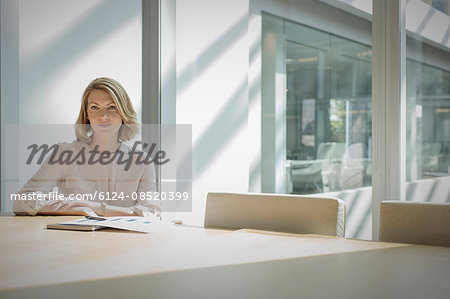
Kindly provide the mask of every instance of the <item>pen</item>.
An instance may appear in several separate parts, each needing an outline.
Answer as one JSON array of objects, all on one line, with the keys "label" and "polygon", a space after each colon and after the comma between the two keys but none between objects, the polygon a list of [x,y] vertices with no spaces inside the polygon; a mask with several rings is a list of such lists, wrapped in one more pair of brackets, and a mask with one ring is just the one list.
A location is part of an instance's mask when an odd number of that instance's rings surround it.
[{"label": "pen", "polygon": [[106,218],[93,216],[85,216],[85,218],[93,220],[97,220],[101,221],[106,220]]}]

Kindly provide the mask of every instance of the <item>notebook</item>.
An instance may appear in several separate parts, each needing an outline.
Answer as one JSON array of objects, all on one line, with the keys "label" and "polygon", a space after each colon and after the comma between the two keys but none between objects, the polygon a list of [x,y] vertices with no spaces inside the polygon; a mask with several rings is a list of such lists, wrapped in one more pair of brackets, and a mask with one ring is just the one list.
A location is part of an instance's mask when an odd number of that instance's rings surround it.
[{"label": "notebook", "polygon": [[94,231],[106,228],[111,228],[148,233],[159,231],[174,226],[173,222],[161,220],[154,217],[123,216],[111,217],[89,217],[87,216],[84,218],[57,223],[47,225],[47,229],[73,230],[82,231]]}]

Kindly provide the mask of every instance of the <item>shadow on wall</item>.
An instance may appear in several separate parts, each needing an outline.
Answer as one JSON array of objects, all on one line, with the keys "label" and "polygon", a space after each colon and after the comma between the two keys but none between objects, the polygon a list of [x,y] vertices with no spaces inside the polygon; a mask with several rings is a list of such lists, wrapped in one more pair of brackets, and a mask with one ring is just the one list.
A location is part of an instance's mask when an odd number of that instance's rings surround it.
[{"label": "shadow on wall", "polygon": [[[23,90],[22,97],[26,99],[31,99],[35,90],[45,85],[51,84],[60,71],[93,49],[100,43],[135,17],[140,13],[132,6],[123,5],[123,0],[105,0],[98,5],[81,18],[66,32],[59,38],[48,44],[40,51],[34,53],[24,60],[21,71],[26,81],[30,83],[27,90]],[[224,100],[225,106],[217,115],[209,127],[204,130],[192,150],[195,159],[192,169],[195,176],[201,175],[229,142],[244,129],[247,123],[248,100],[248,83],[246,78],[231,87],[233,91],[228,99]],[[188,88],[196,82],[197,78],[206,73],[212,66],[216,62],[239,42],[246,37],[248,28],[248,17],[247,13],[235,22],[230,24],[228,30],[218,37],[202,52],[198,54],[196,59],[184,69],[181,69],[177,78],[177,91],[180,95]],[[191,158],[183,160],[180,169],[186,169],[183,163],[191,163]],[[29,107],[30,111],[34,111],[34,107]],[[40,105],[40,103],[32,103],[32,105]]]},{"label": "shadow on wall", "polygon": [[[54,77],[62,69],[78,58],[91,50],[99,43],[120,28],[130,20],[140,13],[132,6],[124,6],[122,0],[106,0],[93,9],[73,26],[71,30],[67,32],[60,38],[25,60],[22,67],[22,73],[31,84],[27,90],[22,90],[24,99],[32,98],[33,94],[38,87],[51,83]],[[193,146],[193,153],[197,153],[203,159],[197,159],[193,169],[197,176],[207,167],[225,144],[235,136],[245,125],[247,121],[247,102],[243,99],[247,99],[247,81],[243,81],[235,90],[223,110],[224,114],[220,112],[210,126]],[[180,94],[188,87],[195,82],[196,78],[205,73],[211,65],[232,47],[235,42],[243,38],[247,33],[248,22],[247,14],[231,26],[229,30],[219,37],[207,48],[202,52],[194,62],[181,71],[177,79],[177,90]],[[211,143],[211,139],[218,142]],[[191,161],[186,159],[186,163]]]},{"label": "shadow on wall", "polygon": [[118,30],[125,24],[132,19],[139,16],[140,11],[133,5],[123,5],[123,0],[106,0],[97,6],[72,26],[70,31],[66,32],[60,38],[49,44],[46,47],[29,57],[25,57],[21,69],[24,79],[30,84],[27,89],[21,90],[23,94],[21,97],[25,99],[32,99],[34,94],[40,87],[45,86],[51,83],[59,72],[70,64],[90,51],[105,39]]},{"label": "shadow on wall", "polygon": [[[204,131],[193,146],[193,151],[194,155],[202,158],[193,160],[193,176],[199,176],[210,165],[214,158],[227,143],[229,141],[244,128],[247,123],[247,108],[248,82],[245,80],[239,84],[227,101],[223,109],[211,123],[209,127]],[[177,93],[179,97],[196,79],[207,71],[209,67],[233,46],[235,42],[241,39],[247,34],[248,20],[246,15],[233,24],[229,30],[215,40],[211,45],[198,55],[197,59],[180,72],[177,79]],[[181,168],[186,167],[185,163],[190,163],[190,159],[183,159]],[[210,141],[215,140],[215,142]]]},{"label": "shadow on wall", "polygon": [[183,69],[177,79],[177,91],[179,94],[183,93],[188,86],[194,82],[196,78],[203,74],[210,66],[233,46],[235,42],[243,38],[247,33],[248,20],[246,15],[233,24],[229,30],[215,40],[209,47],[199,54],[197,59],[192,63]]},{"label": "shadow on wall", "polygon": [[[249,113],[253,108],[251,107],[257,107],[260,102],[261,80],[261,76],[257,74],[249,83]],[[249,170],[249,191],[259,191],[261,166],[259,162],[251,163],[253,161],[249,161],[251,166]],[[260,61],[261,53],[261,49],[260,45],[259,40],[255,40],[250,46],[249,57],[249,66],[250,68],[256,67]]]}]

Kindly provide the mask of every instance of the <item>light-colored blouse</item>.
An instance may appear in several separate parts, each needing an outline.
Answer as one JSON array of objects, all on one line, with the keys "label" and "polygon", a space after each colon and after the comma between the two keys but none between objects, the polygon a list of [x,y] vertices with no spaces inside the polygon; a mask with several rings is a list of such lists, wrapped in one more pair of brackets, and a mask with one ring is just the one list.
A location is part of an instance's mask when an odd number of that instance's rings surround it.
[{"label": "light-colored blouse", "polygon": [[[27,199],[15,200],[13,209],[16,214],[22,214],[35,215],[40,213],[45,214],[57,213],[59,208],[53,200],[40,200],[35,197],[30,199],[31,195],[46,195],[52,199],[56,198],[55,193],[64,195],[65,200],[75,201],[78,199],[82,199],[109,205],[124,207],[130,207],[136,215],[143,216],[156,213],[159,208],[139,194],[156,191],[155,174],[153,164],[137,163],[138,152],[131,154],[133,149],[122,143],[118,150],[122,153],[122,164],[117,163],[120,155],[114,161],[107,163],[99,163],[100,153],[94,153],[87,143],[80,141],[75,141],[71,143],[60,143],[56,157],[52,161],[50,156],[27,183],[19,190],[18,194]],[[127,166],[124,162],[131,157],[132,163]],[[76,163],[74,158],[77,154],[80,163]],[[59,163],[70,159],[73,163]],[[81,156],[80,150],[84,156],[84,161]]]}]

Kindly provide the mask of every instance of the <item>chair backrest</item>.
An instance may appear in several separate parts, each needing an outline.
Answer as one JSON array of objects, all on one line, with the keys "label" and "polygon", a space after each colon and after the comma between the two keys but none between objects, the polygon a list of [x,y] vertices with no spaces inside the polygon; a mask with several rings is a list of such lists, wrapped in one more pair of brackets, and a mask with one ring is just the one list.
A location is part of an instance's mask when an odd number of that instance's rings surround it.
[{"label": "chair backrest", "polygon": [[207,199],[204,226],[209,227],[236,229],[240,229],[245,228],[303,234],[318,234],[338,236],[344,236],[345,230],[345,204],[342,200],[334,198],[313,197],[294,195],[262,194],[249,193],[209,193]]},{"label": "chair backrest", "polygon": [[365,144],[361,143],[354,143],[350,145],[349,146],[346,150],[343,159],[346,160],[360,160],[364,158],[364,155],[366,147]]},{"label": "chair backrest", "polygon": [[382,201],[380,207],[379,238],[380,241],[431,245],[450,246],[450,204],[425,203],[398,201]]},{"label": "chair backrest", "polygon": [[320,143],[317,150],[316,157],[317,160],[327,160],[332,158],[333,151],[336,144],[335,142],[322,142],[324,143]]},{"label": "chair backrest", "polygon": [[334,147],[334,149],[331,158],[334,159],[338,160],[342,160],[343,157],[346,151],[346,144],[344,143],[336,143]]}]

